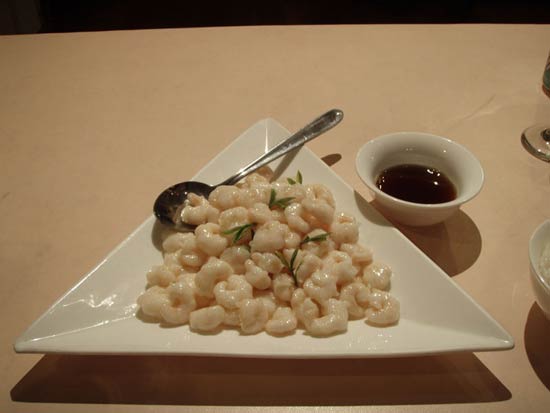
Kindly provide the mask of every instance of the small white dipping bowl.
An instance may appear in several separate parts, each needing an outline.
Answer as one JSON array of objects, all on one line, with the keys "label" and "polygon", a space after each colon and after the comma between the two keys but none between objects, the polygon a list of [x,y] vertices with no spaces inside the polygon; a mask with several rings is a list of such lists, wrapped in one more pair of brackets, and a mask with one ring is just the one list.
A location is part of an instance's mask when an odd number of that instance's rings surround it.
[{"label": "small white dipping bowl", "polygon": [[546,244],[550,242],[550,220],[545,220],[534,232],[529,241],[529,251],[531,283],[533,287],[537,303],[547,318],[550,320],[550,280],[546,280],[543,276],[539,267],[543,250]]},{"label": "small white dipping bowl", "polygon": [[[476,196],[482,188],[484,177],[484,172],[479,162],[473,154],[464,147],[449,139],[431,134],[412,132],[400,132],[380,136],[368,142],[360,149],[356,158],[356,165],[357,173],[373,194],[375,203],[386,216],[402,224],[413,226],[424,226],[436,224],[445,220],[458,210],[461,205]],[[449,202],[429,204],[410,202],[389,195],[379,189],[376,185],[377,178],[381,172],[390,167],[402,164],[416,164],[429,166],[437,169],[449,178],[456,188],[457,195],[455,199]]]}]

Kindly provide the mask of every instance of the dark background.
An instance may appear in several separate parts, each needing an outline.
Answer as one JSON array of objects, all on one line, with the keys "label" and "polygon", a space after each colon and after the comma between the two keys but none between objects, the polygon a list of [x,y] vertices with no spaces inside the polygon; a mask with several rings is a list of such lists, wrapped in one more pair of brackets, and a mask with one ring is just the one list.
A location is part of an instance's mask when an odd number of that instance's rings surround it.
[{"label": "dark background", "polygon": [[202,0],[50,0],[0,0],[0,33],[7,34],[42,32],[61,32],[144,29],[181,27],[256,25],[323,24],[446,23],[550,23],[550,0],[448,0],[431,1],[353,0],[316,1],[310,0],[228,0],[224,1]]}]

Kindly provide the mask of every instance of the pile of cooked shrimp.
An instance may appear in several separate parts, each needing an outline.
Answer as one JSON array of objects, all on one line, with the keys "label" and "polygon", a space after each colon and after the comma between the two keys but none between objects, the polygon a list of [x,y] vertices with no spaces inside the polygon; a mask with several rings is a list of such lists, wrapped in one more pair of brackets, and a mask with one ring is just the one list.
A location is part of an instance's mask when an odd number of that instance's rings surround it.
[{"label": "pile of cooked shrimp", "polygon": [[147,272],[148,289],[136,300],[144,314],[171,325],[188,324],[192,330],[199,332],[214,332],[224,328],[237,328],[244,334],[255,334],[263,331],[276,336],[288,335],[301,328],[314,336],[326,336],[346,332],[349,319],[365,319],[369,325],[384,326],[397,323],[400,316],[400,302],[389,293],[392,271],[388,266],[373,260],[372,251],[358,243],[359,234],[358,225],[354,217],[336,210],[335,200],[329,189],[320,184],[303,184],[301,174],[283,181],[271,182],[271,171],[267,168],[249,176],[237,185],[217,187],[208,198],[190,195],[182,212],[182,221],[198,226],[193,233],[168,233],[162,244],[164,261]]}]

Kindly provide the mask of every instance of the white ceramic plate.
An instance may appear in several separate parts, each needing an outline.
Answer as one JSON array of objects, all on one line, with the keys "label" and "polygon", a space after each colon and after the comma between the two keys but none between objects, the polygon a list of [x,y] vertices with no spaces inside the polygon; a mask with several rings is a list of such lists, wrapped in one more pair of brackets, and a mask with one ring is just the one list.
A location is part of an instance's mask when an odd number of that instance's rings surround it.
[{"label": "white ceramic plate", "polygon": [[[294,176],[299,168],[306,183],[321,182],[333,190],[338,210],[352,213],[360,223],[361,242],[371,247],[377,259],[389,264],[393,268],[392,293],[401,301],[401,319],[397,325],[385,328],[370,327],[362,320],[349,322],[347,333],[327,338],[314,338],[299,331],[288,337],[276,338],[263,333],[251,336],[241,335],[236,330],[227,330],[215,335],[202,335],[190,332],[187,326],[164,328],[155,323],[147,323],[135,317],[136,299],[144,289],[146,282],[145,274],[152,265],[161,263],[161,254],[153,242],[158,227],[153,216],[146,221],[105,259],[38,319],[15,343],[16,352],[100,354],[164,354],[299,358],[382,357],[429,354],[459,351],[503,350],[512,348],[514,344],[511,336],[440,269],[307,148],[303,148],[273,164],[275,170],[285,176]],[[254,125],[202,169],[194,179],[214,184],[218,183],[288,135],[288,131],[270,118]]]}]

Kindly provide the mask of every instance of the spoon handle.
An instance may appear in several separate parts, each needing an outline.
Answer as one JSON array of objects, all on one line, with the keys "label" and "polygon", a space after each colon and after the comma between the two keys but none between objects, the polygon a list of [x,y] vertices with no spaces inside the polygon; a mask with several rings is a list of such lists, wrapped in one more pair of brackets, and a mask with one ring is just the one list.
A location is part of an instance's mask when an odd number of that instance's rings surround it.
[{"label": "spoon handle", "polygon": [[234,175],[227,179],[219,185],[232,185],[236,183],[246,176],[250,174],[263,166],[268,164],[296,148],[317,137],[337,125],[343,118],[343,112],[338,109],[333,109],[320,116],[291,136],[242,169]]}]

